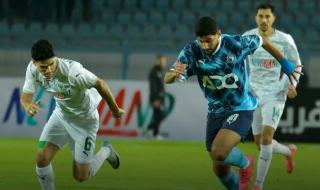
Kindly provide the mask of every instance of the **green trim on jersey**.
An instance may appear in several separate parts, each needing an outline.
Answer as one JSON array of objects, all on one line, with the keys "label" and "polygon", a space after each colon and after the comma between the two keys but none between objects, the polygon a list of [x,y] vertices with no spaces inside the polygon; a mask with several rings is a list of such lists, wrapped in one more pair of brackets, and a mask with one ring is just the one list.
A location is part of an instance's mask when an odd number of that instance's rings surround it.
[{"label": "green trim on jersey", "polygon": [[43,149],[45,147],[46,141],[39,141],[38,144],[38,148]]}]

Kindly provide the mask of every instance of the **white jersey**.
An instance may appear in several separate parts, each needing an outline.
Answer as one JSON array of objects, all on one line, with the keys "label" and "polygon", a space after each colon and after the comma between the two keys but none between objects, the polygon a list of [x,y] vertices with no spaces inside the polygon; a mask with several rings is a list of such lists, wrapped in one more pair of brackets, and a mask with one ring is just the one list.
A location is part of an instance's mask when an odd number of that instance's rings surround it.
[{"label": "white jersey", "polygon": [[65,59],[57,58],[57,69],[52,80],[48,82],[43,75],[36,70],[36,66],[31,62],[29,64],[26,71],[26,77],[25,82],[23,88],[23,93],[35,93],[36,89],[40,86],[44,88],[49,92],[52,93],[56,101],[56,107],[57,111],[61,111],[63,115],[67,118],[72,119],[78,119],[85,118],[93,113],[101,99],[101,97],[95,88],[91,88],[96,84],[97,76],[92,73],[84,68],[80,63],[70,60]]},{"label": "white jersey", "polygon": [[[250,89],[253,94],[258,97],[261,104],[271,99],[275,99],[281,101],[285,101],[286,99],[287,92],[290,82],[287,76],[283,75],[282,79],[280,81],[281,66],[279,62],[268,52],[263,48],[263,47],[259,47],[253,54],[248,56],[246,60],[247,64],[249,67],[249,73]],[[291,35],[285,33],[278,30],[274,30],[274,32],[269,38],[270,41],[275,44],[286,57],[295,64],[300,65],[301,63],[298,51],[294,41]],[[258,28],[255,28],[244,33],[243,35],[258,34],[259,36]]]}]

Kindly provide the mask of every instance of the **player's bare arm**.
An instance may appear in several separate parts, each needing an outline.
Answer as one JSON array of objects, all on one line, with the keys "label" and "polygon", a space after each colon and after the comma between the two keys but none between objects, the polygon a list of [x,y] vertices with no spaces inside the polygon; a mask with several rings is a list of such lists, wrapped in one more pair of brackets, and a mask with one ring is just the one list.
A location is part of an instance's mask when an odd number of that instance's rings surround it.
[{"label": "player's bare arm", "polygon": [[39,103],[40,105],[40,101],[38,101],[34,103],[32,103],[33,95],[34,94],[28,93],[22,93],[20,100],[22,105],[28,115],[33,116],[37,114],[40,110]]},{"label": "player's bare arm", "polygon": [[126,111],[120,108],[119,108],[115,100],[109,87],[106,82],[105,83],[102,79],[98,78],[96,82],[95,87],[104,100],[106,101],[111,110],[113,114],[113,117],[118,118],[120,118],[125,112]]},{"label": "player's bare arm", "polygon": [[166,73],[164,78],[164,82],[167,84],[169,84],[175,82],[180,76],[182,74],[186,72],[186,66],[187,65],[183,64],[177,62],[175,66],[175,69],[167,72]]}]

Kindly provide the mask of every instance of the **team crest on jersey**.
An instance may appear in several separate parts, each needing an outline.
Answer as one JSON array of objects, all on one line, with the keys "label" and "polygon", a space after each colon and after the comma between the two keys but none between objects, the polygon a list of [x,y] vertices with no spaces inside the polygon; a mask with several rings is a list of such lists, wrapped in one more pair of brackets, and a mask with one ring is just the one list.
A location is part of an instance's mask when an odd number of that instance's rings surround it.
[{"label": "team crest on jersey", "polygon": [[235,55],[229,54],[228,54],[226,58],[226,62],[231,63],[235,63],[236,58]]},{"label": "team crest on jersey", "polygon": [[237,112],[236,114],[234,114],[228,117],[227,122],[229,125],[230,125],[237,120],[237,119],[239,115]]},{"label": "team crest on jersey", "polygon": [[61,99],[67,98],[71,96],[71,85],[69,84],[63,83],[55,79],[51,81],[48,81],[43,78],[39,80],[36,80],[36,83],[41,86],[45,88],[47,91],[52,93],[56,98]]},{"label": "team crest on jersey", "polygon": [[65,84],[58,81],[55,81],[54,85],[53,86],[54,91],[53,94],[56,98],[62,99],[67,98],[71,96],[71,86],[69,84]]}]

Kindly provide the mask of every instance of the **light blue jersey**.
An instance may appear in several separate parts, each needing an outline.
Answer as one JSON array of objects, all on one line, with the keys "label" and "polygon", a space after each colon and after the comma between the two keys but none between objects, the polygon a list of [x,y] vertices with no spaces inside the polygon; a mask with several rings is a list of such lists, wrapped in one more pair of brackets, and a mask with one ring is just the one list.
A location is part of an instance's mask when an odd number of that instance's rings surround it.
[{"label": "light blue jersey", "polygon": [[[195,40],[186,45],[180,53],[176,61],[187,65],[187,71],[181,77],[186,79],[193,75],[197,75],[199,85],[203,92],[208,102],[208,113],[221,113],[245,110],[254,110],[257,105],[257,100],[249,93],[249,80],[246,66],[244,61],[248,55],[253,53],[256,49],[260,47],[262,43],[261,37],[257,35],[239,36],[241,35],[230,35],[222,34],[216,50],[210,54],[205,53],[200,47],[199,41]],[[172,69],[176,68],[174,64]]]}]

